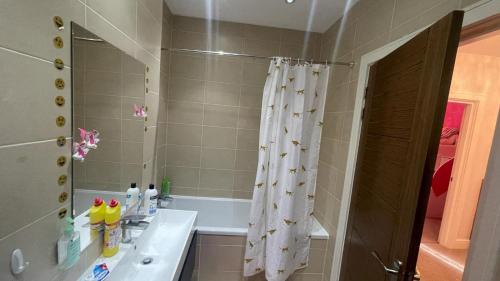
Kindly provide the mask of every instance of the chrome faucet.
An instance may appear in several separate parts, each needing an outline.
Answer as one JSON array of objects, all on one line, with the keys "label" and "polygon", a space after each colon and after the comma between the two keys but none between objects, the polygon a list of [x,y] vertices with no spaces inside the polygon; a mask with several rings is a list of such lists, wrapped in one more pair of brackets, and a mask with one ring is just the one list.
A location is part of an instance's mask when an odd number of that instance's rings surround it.
[{"label": "chrome faucet", "polygon": [[[139,213],[143,200],[143,196],[139,196],[138,202],[130,207],[124,214],[122,218],[120,219],[121,223],[122,233],[122,243],[132,243],[131,230],[134,229],[140,229],[144,230],[149,223],[142,221],[146,216]],[[135,210],[135,213],[132,211]]]}]

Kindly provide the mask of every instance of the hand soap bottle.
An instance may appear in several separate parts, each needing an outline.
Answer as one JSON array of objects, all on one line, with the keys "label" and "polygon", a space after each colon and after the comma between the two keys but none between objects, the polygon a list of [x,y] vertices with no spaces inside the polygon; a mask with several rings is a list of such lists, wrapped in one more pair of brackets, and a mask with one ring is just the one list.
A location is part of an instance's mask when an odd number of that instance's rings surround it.
[{"label": "hand soap bottle", "polygon": [[70,217],[66,217],[65,224],[63,236],[61,236],[57,243],[58,259],[58,264],[61,269],[65,270],[71,268],[79,260],[80,254],[80,237],[79,232],[74,231],[73,219]]},{"label": "hand soap bottle", "polygon": [[106,204],[102,198],[98,197],[94,198],[94,203],[91,207],[89,211],[89,218],[91,235],[91,239],[92,241],[96,239],[99,235],[99,232],[103,230],[104,228],[104,221],[106,210]]},{"label": "hand soap bottle", "polygon": [[157,208],[158,197],[158,193],[153,184],[149,184],[149,189],[145,191],[144,198],[144,211],[146,215],[152,216],[156,214]]},{"label": "hand soap bottle", "polygon": [[106,209],[105,220],[104,244],[103,249],[103,257],[109,257],[113,256],[119,251],[119,245],[121,237],[120,219],[121,213],[121,208],[120,204],[116,199],[112,199]]},{"label": "hand soap bottle", "polygon": [[126,197],[125,210],[128,211],[132,206],[136,205],[139,201],[140,195],[140,191],[138,187],[137,189],[137,184],[135,183],[131,183],[131,185],[128,189],[126,193]]}]

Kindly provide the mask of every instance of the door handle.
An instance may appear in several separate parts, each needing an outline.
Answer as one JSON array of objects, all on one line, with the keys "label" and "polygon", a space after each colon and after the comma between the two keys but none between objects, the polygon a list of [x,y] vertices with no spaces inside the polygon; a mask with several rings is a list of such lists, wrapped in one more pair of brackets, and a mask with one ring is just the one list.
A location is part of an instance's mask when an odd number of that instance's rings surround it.
[{"label": "door handle", "polygon": [[393,264],[393,268],[390,268],[385,265],[381,259],[379,255],[376,251],[372,251],[371,253],[372,255],[378,262],[382,267],[386,273],[393,275],[398,275],[400,274],[400,270],[403,263],[400,261],[399,260],[395,260]]}]

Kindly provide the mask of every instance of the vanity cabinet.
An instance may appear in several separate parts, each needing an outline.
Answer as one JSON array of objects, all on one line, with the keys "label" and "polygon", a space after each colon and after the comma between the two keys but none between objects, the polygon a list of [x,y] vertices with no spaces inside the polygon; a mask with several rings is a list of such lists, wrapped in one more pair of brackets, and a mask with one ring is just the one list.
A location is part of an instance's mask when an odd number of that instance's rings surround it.
[{"label": "vanity cabinet", "polygon": [[196,259],[196,253],[197,235],[198,237],[197,231],[195,231],[192,238],[189,248],[179,279],[179,281],[191,281],[195,265]]}]

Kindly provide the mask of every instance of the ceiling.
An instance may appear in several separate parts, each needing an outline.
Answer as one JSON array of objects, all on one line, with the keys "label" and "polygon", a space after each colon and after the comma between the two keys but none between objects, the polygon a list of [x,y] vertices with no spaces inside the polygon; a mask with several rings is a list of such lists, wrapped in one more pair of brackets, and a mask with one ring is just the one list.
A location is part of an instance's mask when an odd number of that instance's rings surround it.
[{"label": "ceiling", "polygon": [[259,25],[318,32],[324,32],[336,21],[341,17],[347,2],[356,2],[358,0],[297,0],[292,4],[286,4],[284,0],[165,0],[172,13],[176,15],[188,16],[200,18],[208,18],[227,21]]},{"label": "ceiling", "polygon": [[500,30],[495,32],[487,35],[483,37],[479,38],[471,43],[460,46],[459,50],[460,52],[491,56],[500,57]]}]

